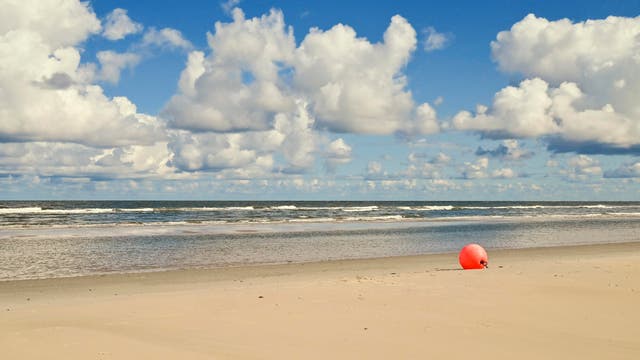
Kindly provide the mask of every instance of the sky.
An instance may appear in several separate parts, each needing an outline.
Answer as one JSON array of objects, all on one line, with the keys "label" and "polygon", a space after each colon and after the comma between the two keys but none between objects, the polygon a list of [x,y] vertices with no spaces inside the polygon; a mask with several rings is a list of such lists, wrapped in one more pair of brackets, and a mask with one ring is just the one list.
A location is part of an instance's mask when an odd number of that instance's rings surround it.
[{"label": "sky", "polygon": [[640,1],[384,1],[230,1],[0,0],[0,199],[399,200],[640,200],[640,10]]}]

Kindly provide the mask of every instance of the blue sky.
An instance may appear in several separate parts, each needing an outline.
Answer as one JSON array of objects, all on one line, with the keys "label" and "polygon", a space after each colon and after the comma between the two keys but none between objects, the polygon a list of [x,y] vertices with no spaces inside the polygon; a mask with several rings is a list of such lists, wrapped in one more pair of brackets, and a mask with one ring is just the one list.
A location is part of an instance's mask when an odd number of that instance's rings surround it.
[{"label": "blue sky", "polygon": [[0,197],[6,199],[289,199],[539,200],[640,200],[640,108],[632,98],[640,88],[640,1],[533,1],[367,2],[231,1],[64,1],[62,6],[49,1],[6,4],[0,27],[0,53],[5,54],[0,73],[0,93],[11,94],[0,102]]}]

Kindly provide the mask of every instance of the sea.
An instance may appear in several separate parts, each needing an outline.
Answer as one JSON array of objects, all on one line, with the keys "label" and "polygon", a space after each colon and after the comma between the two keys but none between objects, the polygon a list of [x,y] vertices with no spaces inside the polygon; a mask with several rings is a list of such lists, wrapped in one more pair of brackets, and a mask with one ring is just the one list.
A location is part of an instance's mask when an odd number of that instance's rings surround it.
[{"label": "sea", "polygon": [[0,281],[186,269],[293,263],[455,252],[467,243],[476,242],[489,250],[640,241],[640,202],[555,202],[433,201],[0,201]]}]

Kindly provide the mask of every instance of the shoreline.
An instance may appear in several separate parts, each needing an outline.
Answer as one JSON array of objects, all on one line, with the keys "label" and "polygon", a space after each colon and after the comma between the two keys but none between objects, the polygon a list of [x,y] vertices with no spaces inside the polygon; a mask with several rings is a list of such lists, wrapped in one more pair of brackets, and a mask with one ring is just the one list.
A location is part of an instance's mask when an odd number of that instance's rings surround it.
[{"label": "shoreline", "polygon": [[[141,285],[153,285],[169,279],[175,282],[198,282],[240,280],[255,278],[264,278],[291,275],[300,270],[311,274],[332,271],[355,271],[371,269],[390,269],[402,264],[406,266],[422,265],[426,267],[426,271],[462,271],[457,259],[458,252],[445,252],[429,254],[345,259],[269,264],[252,264],[197,268],[154,270],[138,272],[120,272],[63,277],[7,280],[0,280],[0,299],[7,289],[17,289],[21,288],[39,290],[48,288],[81,286],[88,283],[105,284],[134,281]],[[593,257],[609,254],[618,254],[630,251],[640,251],[640,241],[634,242],[552,246],[508,249],[497,249],[487,248],[489,255],[489,270],[500,265],[495,262],[508,258],[510,262],[517,260],[526,264],[546,255],[552,255],[558,257],[574,257],[579,255]]]},{"label": "shoreline", "polygon": [[591,358],[626,359],[640,357],[640,311],[640,242],[627,243],[500,250],[489,251],[489,270],[460,271],[455,253],[243,267],[14,281],[0,283],[0,344],[7,358],[32,359],[136,359],[145,358],[174,359],[179,357],[191,359],[340,358],[367,358],[374,359],[430,357],[437,358]]}]

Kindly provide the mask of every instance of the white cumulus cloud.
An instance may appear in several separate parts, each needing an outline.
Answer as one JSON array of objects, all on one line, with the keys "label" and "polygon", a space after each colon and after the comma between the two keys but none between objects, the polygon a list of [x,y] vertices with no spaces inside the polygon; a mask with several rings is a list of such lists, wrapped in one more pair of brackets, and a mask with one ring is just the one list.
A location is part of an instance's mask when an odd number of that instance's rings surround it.
[{"label": "white cumulus cloud", "polygon": [[166,143],[159,142],[155,145],[145,146],[134,145],[107,149],[100,149],[73,143],[45,142],[30,142],[26,143],[7,143],[0,147],[0,174],[16,174],[42,176],[46,177],[51,176],[83,177],[103,179],[130,178],[145,178],[170,175],[173,171],[166,165],[170,155],[167,149]]},{"label": "white cumulus cloud", "polygon": [[141,59],[140,55],[133,53],[117,53],[113,51],[101,51],[96,54],[96,56],[101,66],[100,72],[98,78],[101,80],[116,84],[119,82],[121,71],[126,68],[131,69],[139,63]]},{"label": "white cumulus cloud", "polygon": [[[28,45],[39,45],[39,43],[48,48],[55,49],[75,45],[87,38],[91,34],[98,33],[101,29],[100,22],[90,8],[87,3],[74,0],[62,0],[58,1],[42,0],[4,1],[0,15],[0,34],[4,46],[10,43],[15,46],[14,51],[25,51],[29,49]],[[26,43],[27,38],[33,38],[38,37],[38,41],[34,40],[30,43]],[[23,42],[19,43],[22,38]]]},{"label": "white cumulus cloud", "polygon": [[352,149],[341,137],[331,142],[327,147],[325,156],[326,158],[326,167],[331,171],[335,170],[338,165],[343,165],[351,162],[352,158]]},{"label": "white cumulus cloud", "polygon": [[[292,27],[286,25],[282,11],[273,10],[259,17],[247,18],[240,8],[231,10],[233,20],[227,23],[217,22],[213,33],[207,35],[209,51],[192,51],[181,74],[178,92],[170,99],[162,113],[172,128],[190,134],[172,142],[170,146],[176,154],[171,164],[184,171],[210,171],[225,173],[228,168],[249,166],[254,158],[270,155],[272,171],[276,173],[302,173],[314,167],[316,154],[323,155],[328,170],[333,171],[337,166],[351,161],[351,147],[340,138],[323,147],[323,130],[369,134],[426,134],[438,132],[439,126],[435,110],[427,103],[416,105],[406,84],[403,70],[416,46],[416,33],[409,23],[401,16],[394,16],[380,43],[372,43],[358,36],[352,27],[340,24],[326,30],[312,29],[297,46]],[[247,160],[235,163],[209,155],[224,150]],[[243,145],[249,138],[257,140],[248,147]]]},{"label": "white cumulus cloud", "polygon": [[108,98],[101,87],[91,83],[91,69],[82,64],[79,44],[90,35],[100,31],[100,23],[87,4],[72,0],[56,1],[28,1],[7,5],[0,16],[0,120],[0,137],[7,141],[50,141],[73,142],[96,146],[118,146],[138,144],[150,145],[163,138],[162,124],[152,117],[137,113],[135,105],[123,97]]},{"label": "white cumulus cloud", "polygon": [[454,117],[453,124],[457,129],[478,131],[493,137],[548,137],[551,150],[598,153],[623,152],[640,152],[640,106],[635,95],[640,92],[640,48],[637,44],[640,33],[640,18],[611,17],[574,23],[567,19],[553,21],[529,15],[508,30],[499,33],[496,40],[491,44],[493,57],[502,71],[521,74],[526,77],[519,85],[506,87],[497,93],[490,108],[480,106],[475,113],[461,112]]},{"label": "white cumulus cloud", "polygon": [[403,70],[416,46],[416,33],[409,23],[401,16],[394,16],[380,43],[372,43],[358,36],[353,28],[340,24],[328,30],[312,29],[297,47],[293,33],[293,29],[285,24],[283,13],[275,9],[260,17],[247,19],[241,9],[234,8],[232,23],[216,23],[214,33],[207,36],[211,53],[192,52],[181,77],[179,91],[168,104],[164,112],[173,127],[197,131],[219,131],[266,130],[272,126],[276,114],[294,111],[296,101],[306,101],[317,127],[333,131],[369,134],[391,134],[398,132],[427,134],[439,131],[436,112],[429,104],[415,105],[411,94],[406,88],[407,83]]},{"label": "white cumulus cloud", "polygon": [[142,24],[136,23],[129,18],[125,9],[117,8],[107,15],[104,24],[103,36],[110,40],[120,40],[131,34],[135,34],[141,32],[143,28]]},{"label": "white cumulus cloud", "polygon": [[186,39],[185,39],[180,31],[172,28],[163,28],[159,30],[155,28],[148,29],[142,37],[141,46],[146,47],[154,46],[162,48],[185,50],[189,50],[194,46]]},{"label": "white cumulus cloud", "polygon": [[212,52],[207,56],[201,52],[192,52],[180,78],[178,94],[173,97],[166,107],[164,113],[174,127],[197,131],[213,131],[224,132],[246,130],[268,130],[276,113],[286,113],[295,110],[295,99],[288,96],[286,88],[278,79],[278,73],[282,68],[280,64],[290,61],[295,44],[292,30],[286,30],[282,13],[274,10],[260,18],[246,20],[240,9],[234,9],[234,22],[228,24],[216,23],[216,33],[207,37]]},{"label": "white cumulus cloud", "polygon": [[[440,130],[436,112],[429,103],[416,103],[407,85],[405,68],[417,46],[416,32],[402,16],[393,16],[380,42],[372,42],[360,36],[348,25],[339,24],[325,30],[313,29],[297,44],[291,27],[285,24],[283,13],[275,9],[257,18],[246,18],[241,9],[233,8],[231,23],[218,22],[207,38],[209,50],[191,51],[178,84],[178,90],[161,113],[166,119],[141,113],[127,97],[106,95],[99,82],[118,83],[122,71],[130,70],[157,49],[192,50],[193,46],[177,29],[146,27],[132,21],[124,9],[116,9],[107,15],[102,25],[87,3],[76,0],[27,0],[7,4],[0,15],[0,137],[5,145],[0,148],[0,175],[24,174],[35,178],[60,176],[88,181],[92,179],[202,179],[206,177],[244,182],[263,179],[295,178],[305,188],[318,188],[316,183],[303,181],[301,174],[312,170],[320,157],[330,172],[352,160],[354,149],[342,138],[326,132],[349,132],[361,134],[431,134]],[[117,40],[145,31],[125,52],[99,48],[94,65],[83,58],[82,45],[93,35]],[[425,166],[441,166],[427,162]]]},{"label": "white cumulus cloud", "polygon": [[[372,44],[367,39],[358,37],[356,31],[348,26],[339,24],[326,31],[312,29],[296,51],[295,66],[295,84],[304,93],[311,97],[314,111],[317,115],[318,121],[333,131],[373,134],[389,134],[403,130],[410,126],[416,115],[415,105],[410,92],[406,90],[406,78],[401,72],[416,47],[416,33],[412,26],[401,16],[394,16],[383,37],[383,42]],[[421,112],[420,124],[426,124],[425,128],[430,132],[433,128],[430,123],[434,114],[433,110],[425,108]]]},{"label": "white cumulus cloud", "polygon": [[[196,133],[181,130],[169,145],[175,156],[171,163],[182,171],[206,171],[219,172],[230,169],[238,169],[232,176],[238,176],[249,168],[253,168],[250,172],[255,176],[265,176],[270,173],[277,170],[287,173],[298,173],[306,170],[313,166],[317,143],[317,135],[311,129],[314,119],[309,116],[304,103],[298,103],[296,111],[290,114],[277,114],[273,129],[237,132],[219,133],[210,132]],[[272,156],[276,153],[280,154],[285,162],[284,166],[277,168]]]}]

